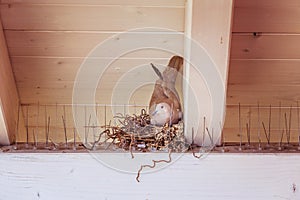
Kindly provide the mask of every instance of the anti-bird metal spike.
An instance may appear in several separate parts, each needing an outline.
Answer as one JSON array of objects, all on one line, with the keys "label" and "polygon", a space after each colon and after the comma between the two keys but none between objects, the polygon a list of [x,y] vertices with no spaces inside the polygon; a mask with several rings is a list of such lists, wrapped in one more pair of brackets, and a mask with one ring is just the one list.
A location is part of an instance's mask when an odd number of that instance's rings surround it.
[{"label": "anti-bird metal spike", "polygon": [[162,81],[163,79],[163,77],[159,69],[152,63],[150,63],[153,69],[157,75]]}]

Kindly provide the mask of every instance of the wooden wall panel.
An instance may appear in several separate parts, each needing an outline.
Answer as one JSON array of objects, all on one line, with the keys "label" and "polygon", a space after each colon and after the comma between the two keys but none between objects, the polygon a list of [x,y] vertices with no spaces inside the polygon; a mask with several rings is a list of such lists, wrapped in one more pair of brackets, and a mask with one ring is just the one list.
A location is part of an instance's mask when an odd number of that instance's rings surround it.
[{"label": "wooden wall panel", "polygon": [[183,31],[184,25],[184,8],[156,7],[137,7],[115,6],[79,6],[69,5],[65,6],[57,5],[40,5],[34,4],[26,5],[20,4],[5,5],[0,5],[1,15],[3,19],[3,23],[4,29],[17,30],[72,30],[105,31],[124,31],[129,29],[145,27],[158,27],[171,29],[179,31]]},{"label": "wooden wall panel", "polygon": [[[47,57],[85,57],[98,45],[105,40],[111,38],[116,38],[118,37],[117,33],[113,32],[70,32],[50,31],[52,32],[44,31],[40,32],[30,31],[4,31],[7,39],[9,52],[12,57],[16,56]],[[166,52],[162,50],[155,49],[145,49],[141,50],[137,50],[124,56],[135,58],[165,58],[170,56],[170,53]],[[170,45],[170,42],[161,38],[161,42],[166,45]],[[105,55],[99,55],[99,57],[105,57]],[[173,35],[171,32],[169,36]]]},{"label": "wooden wall panel", "polygon": [[[53,98],[47,98],[51,103],[60,102],[60,96],[54,94],[53,90],[72,90],[77,71],[84,60],[80,58],[43,58],[13,57],[12,62],[14,66],[14,71],[17,81],[18,88],[20,88],[21,100],[22,103],[26,103],[28,99],[31,99],[30,103],[35,103],[31,100],[34,98],[38,101],[45,103],[47,102],[46,91],[49,91],[49,96],[53,96]],[[153,77],[153,82],[157,78],[150,65],[151,62],[157,65],[166,65],[170,57],[162,59],[146,59],[142,58],[138,59],[131,59],[125,58],[117,60],[108,67],[99,84],[99,86],[104,90],[111,90],[114,86],[125,73],[128,75],[138,73],[137,71],[132,71],[133,68],[143,65],[145,68],[149,67],[147,73],[141,74],[139,76],[149,77],[149,76]],[[120,82],[125,86],[132,80],[124,80]],[[97,66],[101,59],[96,59],[94,65]],[[66,96],[71,94],[71,92],[65,92]],[[71,100],[71,96],[67,98],[62,98]],[[26,96],[28,95],[32,96],[29,98]],[[139,84],[138,80],[134,81]],[[150,92],[147,96],[151,96]],[[71,103],[71,101],[67,101],[67,103]],[[64,94],[59,92],[58,94]],[[56,98],[56,101],[52,101]]]},{"label": "wooden wall panel", "polygon": [[300,99],[300,86],[298,85],[289,86],[289,85],[254,85],[246,85],[242,86],[238,85],[234,86],[230,85],[229,87],[228,85],[228,92],[229,90],[227,97],[228,97],[227,102],[229,104],[236,104],[240,102],[240,103],[245,104],[256,104],[258,101],[264,104],[268,104],[271,103],[271,104],[279,102],[279,101],[286,102],[289,104],[292,102],[295,102]]},{"label": "wooden wall panel", "polygon": [[295,86],[300,84],[300,59],[291,60],[287,59],[279,60],[273,59],[275,60],[262,60],[258,59],[248,60],[240,59],[242,60],[231,60],[230,70],[229,77],[229,85],[242,85],[240,86],[255,85],[257,86],[262,85],[281,85],[290,86],[294,85]]},{"label": "wooden wall panel", "polygon": [[300,14],[300,5],[299,1],[295,0],[284,1],[276,0],[272,1],[268,0],[255,0],[251,1],[237,0],[235,6],[235,10],[233,28],[233,32],[264,32],[268,33],[272,32],[281,33],[298,33],[300,30],[300,24],[299,20]]},{"label": "wooden wall panel", "polygon": [[14,31],[6,30],[5,33],[7,39],[10,56],[40,56],[63,57],[83,57],[87,56],[90,51],[97,45],[102,42],[106,39],[115,33],[95,32],[75,32],[45,31],[41,32],[29,31]]},{"label": "wooden wall panel", "polygon": [[233,34],[232,41],[231,59],[296,59],[300,58],[300,34],[272,34],[258,33],[257,37],[252,34]]},{"label": "wooden wall panel", "polygon": [[[235,0],[235,9],[230,66],[227,95],[227,113],[224,133],[228,140],[239,142],[238,130],[239,130],[237,104],[257,106],[257,102],[266,107],[271,104],[278,107],[280,101],[282,106],[289,108],[291,104],[295,107],[300,98],[300,51],[299,47],[300,35],[300,25],[299,21],[300,13],[300,2],[296,0],[283,1],[273,0],[255,0],[251,1]],[[292,138],[293,142],[298,142],[297,118],[297,114],[294,107],[292,125],[293,133]],[[242,111],[242,127],[244,140],[246,140],[246,134],[245,125],[248,112]],[[276,119],[272,121],[272,127],[278,130],[278,110],[274,109],[272,116]],[[267,121],[268,117],[268,111],[266,110],[261,113],[261,119]],[[274,137],[274,142],[278,142],[280,138],[280,132],[275,130]],[[261,125],[261,130],[263,141],[266,141],[263,130]],[[253,141],[258,141],[257,135],[254,132]],[[254,122],[258,118],[254,115]],[[284,116],[282,116],[282,123],[284,123]],[[253,126],[256,127],[256,121]]]},{"label": "wooden wall panel", "polygon": [[[283,132],[283,143],[287,143],[287,136],[285,120],[285,114],[287,117],[287,124],[289,124],[290,107],[292,104],[291,131],[291,137],[290,142],[297,143],[299,138],[299,134],[297,112],[297,104],[295,103],[285,106],[281,106],[281,109],[279,109],[279,102],[272,104],[271,113],[271,119],[270,128],[271,132],[270,137],[270,141],[274,143],[280,143],[282,135]],[[265,104],[260,104],[260,114],[259,119],[260,121],[258,125],[258,112],[257,105],[241,105],[241,127],[242,141],[247,143],[247,133],[246,124],[249,123],[249,116],[250,118],[250,134],[252,142],[258,142],[259,131],[262,142],[267,142],[262,123],[263,121],[268,135],[269,119],[269,105]],[[233,106],[228,106],[227,109],[227,117],[226,117],[224,133],[225,138],[225,142],[240,142],[239,123],[238,105],[236,104]],[[251,113],[251,115],[248,114]]]},{"label": "wooden wall panel", "polygon": [[59,4],[63,5],[65,4],[86,5],[105,5],[109,6],[113,5],[118,6],[120,5],[125,6],[141,6],[145,7],[149,6],[170,7],[184,7],[185,3],[185,0],[150,0],[152,1],[144,0],[125,0],[127,1],[121,0],[100,0],[102,1],[96,0],[84,0],[86,1],[78,0],[0,0],[1,5],[2,4]]},{"label": "wooden wall panel", "polygon": [[[83,62],[83,59],[71,58],[61,58],[56,61],[52,58],[41,58],[13,57],[12,62],[15,66],[14,73],[18,81],[17,82],[20,88],[29,87],[38,88],[39,86],[42,88],[65,88],[64,84],[73,83],[76,77],[77,72]],[[132,71],[135,67],[142,66],[151,70],[152,70],[150,63],[154,63],[156,65],[167,65],[169,58],[163,59],[120,59],[108,66],[102,78],[105,80],[100,83],[106,86],[110,85],[120,79],[123,74],[127,73],[131,74],[138,72]],[[94,61],[95,67],[100,66],[101,58]],[[141,74],[146,77],[150,75],[149,73]],[[71,88],[74,86],[71,85],[67,88]],[[153,70],[153,75],[156,76],[154,72]]]},{"label": "wooden wall panel", "polygon": [[240,103],[245,104],[256,104],[258,101],[265,104],[277,104],[280,100],[283,105],[289,105],[300,99],[299,87],[300,87],[300,60],[231,60],[230,71],[229,76],[227,100],[228,104],[236,104]]}]

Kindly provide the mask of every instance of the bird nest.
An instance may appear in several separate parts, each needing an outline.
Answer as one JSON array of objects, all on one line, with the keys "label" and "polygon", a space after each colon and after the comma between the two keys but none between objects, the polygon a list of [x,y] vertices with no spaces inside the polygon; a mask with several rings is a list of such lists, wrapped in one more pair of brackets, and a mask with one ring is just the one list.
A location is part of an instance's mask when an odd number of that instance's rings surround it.
[{"label": "bird nest", "polygon": [[[171,124],[167,123],[163,126],[155,126],[150,123],[150,118],[149,114],[147,114],[145,109],[142,109],[140,115],[126,115],[118,113],[114,118],[117,125],[113,126],[110,125],[106,126],[104,131],[100,133],[98,139],[92,144],[86,146],[86,148],[93,150],[97,149],[100,146],[106,145],[106,149],[112,146],[126,150],[133,151],[147,152],[164,151],[168,152],[170,149],[173,152],[182,152],[187,150],[190,146],[185,141],[183,129],[183,125],[182,121],[177,124]],[[101,138],[105,138],[104,140]]]}]

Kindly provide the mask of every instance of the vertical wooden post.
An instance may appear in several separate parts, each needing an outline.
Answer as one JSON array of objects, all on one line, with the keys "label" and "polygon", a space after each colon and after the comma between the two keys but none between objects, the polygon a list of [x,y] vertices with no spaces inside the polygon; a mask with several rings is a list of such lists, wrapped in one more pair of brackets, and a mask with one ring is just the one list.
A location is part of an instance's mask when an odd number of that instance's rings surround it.
[{"label": "vertical wooden post", "polygon": [[11,66],[4,34],[1,19],[0,17],[0,145],[7,145],[13,143],[16,139],[17,126],[16,125],[17,121],[18,109],[19,99],[15,81]]},{"label": "vertical wooden post", "polygon": [[[196,144],[210,144],[208,137],[202,137],[202,120],[204,116],[207,120],[207,126],[211,131],[212,127],[215,131],[213,140],[220,144],[222,130],[220,130],[224,124],[226,100],[227,74],[228,73],[231,30],[233,7],[233,0],[187,0],[186,12],[192,13],[186,17],[186,35],[192,39],[185,43],[185,58],[192,62],[185,67],[184,73],[186,80],[184,84],[184,106],[185,134],[188,141],[191,142],[191,131],[193,127],[197,131],[194,140]],[[215,83],[219,80],[218,87]],[[206,138],[206,141],[202,141],[202,138]],[[222,92],[222,96],[217,94]],[[199,66],[191,66],[193,65],[201,65]],[[218,106],[215,105],[217,101]],[[217,114],[221,116],[216,117]]]}]

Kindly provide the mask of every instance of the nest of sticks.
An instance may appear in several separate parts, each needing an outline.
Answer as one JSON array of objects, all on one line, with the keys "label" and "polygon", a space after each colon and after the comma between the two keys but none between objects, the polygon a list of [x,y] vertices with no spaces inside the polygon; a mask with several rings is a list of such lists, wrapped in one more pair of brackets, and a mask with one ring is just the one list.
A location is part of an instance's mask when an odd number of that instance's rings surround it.
[{"label": "nest of sticks", "polygon": [[[183,123],[181,122],[177,124],[169,125],[167,122],[163,127],[155,126],[150,124],[150,118],[149,114],[147,114],[145,109],[142,109],[140,115],[128,115],[118,114],[114,117],[118,125],[114,126],[109,125],[105,126],[105,130],[99,134],[98,139],[93,143],[89,145],[85,145],[87,149],[94,150],[99,146],[109,143],[106,148],[107,149],[112,145],[125,150],[134,151],[148,152],[163,151],[168,152],[170,149],[173,152],[182,152],[187,150],[190,145],[185,142],[183,131]],[[105,140],[101,139],[105,137]]]}]

